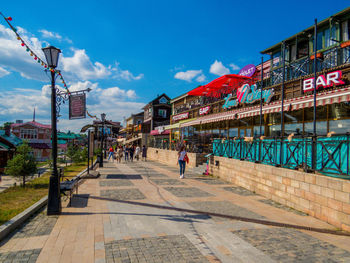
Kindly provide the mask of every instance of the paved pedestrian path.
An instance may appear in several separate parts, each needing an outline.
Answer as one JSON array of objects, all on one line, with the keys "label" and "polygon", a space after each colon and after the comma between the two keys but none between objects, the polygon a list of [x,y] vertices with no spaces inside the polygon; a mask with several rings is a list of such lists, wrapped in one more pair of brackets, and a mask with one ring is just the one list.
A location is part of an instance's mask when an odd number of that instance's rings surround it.
[{"label": "paved pedestrian path", "polygon": [[[0,262],[93,262],[97,263],[108,262],[222,262],[350,262],[350,237],[276,227],[215,216],[167,209],[159,206],[205,211],[251,219],[277,222],[328,229],[334,229],[330,225],[297,211],[293,210],[217,178],[205,177],[188,172],[185,179],[178,179],[178,169],[154,162],[135,162],[126,164],[106,163],[100,169],[101,177],[97,179],[87,179],[79,188],[79,194],[75,196],[70,207],[64,202],[62,215],[46,217],[45,211],[36,215],[19,230],[6,240],[0,243]],[[160,207],[151,207],[142,204],[154,204]]]}]

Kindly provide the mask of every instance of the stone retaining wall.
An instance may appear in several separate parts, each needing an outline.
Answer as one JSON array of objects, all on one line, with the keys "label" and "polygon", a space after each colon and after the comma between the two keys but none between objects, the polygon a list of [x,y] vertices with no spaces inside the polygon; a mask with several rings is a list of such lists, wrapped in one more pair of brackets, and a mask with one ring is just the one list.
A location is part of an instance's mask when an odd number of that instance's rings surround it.
[{"label": "stone retaining wall", "polygon": [[[178,155],[177,151],[168,150],[153,148],[149,147],[147,151],[147,157],[148,159],[160,162],[170,166],[177,166]],[[197,154],[195,153],[188,153],[189,161],[190,162],[186,165],[191,168],[196,167],[197,163]]]},{"label": "stone retaining wall", "polygon": [[299,171],[259,164],[222,157],[214,156],[214,163],[210,168],[212,173],[234,184],[245,188],[275,201],[306,213],[329,223],[346,231],[350,231],[350,181],[321,175],[307,173]]}]

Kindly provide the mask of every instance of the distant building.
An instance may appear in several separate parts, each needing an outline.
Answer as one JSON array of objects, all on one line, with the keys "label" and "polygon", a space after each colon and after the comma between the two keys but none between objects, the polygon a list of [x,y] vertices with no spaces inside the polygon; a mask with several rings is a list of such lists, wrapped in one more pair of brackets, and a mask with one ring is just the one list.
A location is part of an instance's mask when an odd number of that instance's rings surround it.
[{"label": "distant building", "polygon": [[12,133],[21,139],[27,141],[29,145],[33,150],[33,153],[37,161],[45,161],[49,159],[51,155],[51,125],[47,125],[39,123],[34,120],[32,121],[23,123],[17,122],[11,126]]},{"label": "distant building", "polygon": [[145,136],[146,140],[142,144],[155,144],[153,143],[159,144],[165,140],[168,140],[169,136],[169,130],[165,130],[164,127],[170,124],[171,108],[170,99],[167,95],[163,93],[162,95],[158,96],[144,107],[144,121],[142,131],[142,133],[152,136]]},{"label": "distant building", "polygon": [[4,172],[4,168],[6,167],[7,163],[8,160],[12,159],[14,153],[18,145],[22,144],[22,140],[13,134],[10,130],[10,126],[5,126],[5,130],[0,130],[0,173]]},{"label": "distant building", "polygon": [[84,138],[82,135],[72,132],[68,131],[67,133],[63,132],[58,132],[57,134],[58,142],[58,146],[59,150],[64,151],[66,151],[68,147],[69,144],[80,144],[84,142]]}]

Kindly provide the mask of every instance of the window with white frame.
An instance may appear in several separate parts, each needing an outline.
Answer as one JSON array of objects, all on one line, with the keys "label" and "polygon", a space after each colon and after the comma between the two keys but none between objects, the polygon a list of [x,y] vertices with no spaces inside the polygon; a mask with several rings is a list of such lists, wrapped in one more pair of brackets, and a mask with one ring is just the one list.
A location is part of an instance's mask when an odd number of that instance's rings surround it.
[{"label": "window with white frame", "polygon": [[37,130],[35,129],[21,129],[20,134],[20,138],[23,139],[37,139]]},{"label": "window with white frame", "polygon": [[158,115],[164,118],[166,118],[167,114],[167,110],[165,109],[159,109],[158,111]]}]

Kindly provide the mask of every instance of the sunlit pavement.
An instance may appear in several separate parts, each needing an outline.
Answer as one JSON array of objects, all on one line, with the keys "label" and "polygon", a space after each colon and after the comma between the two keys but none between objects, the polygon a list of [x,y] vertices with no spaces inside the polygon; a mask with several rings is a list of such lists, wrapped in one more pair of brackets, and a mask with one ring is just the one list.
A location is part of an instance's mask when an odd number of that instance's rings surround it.
[{"label": "sunlit pavement", "polygon": [[[332,226],[299,212],[280,205],[239,187],[233,185],[216,178],[201,176],[187,171],[184,179],[179,179],[178,169],[154,162],[113,163],[107,161],[100,170],[102,176],[97,179],[87,179],[79,188],[79,194],[73,198],[71,207],[67,207],[67,199],[64,203],[63,213],[58,217],[47,217],[43,212],[31,219],[24,227],[0,244],[0,262],[158,262],[350,262],[350,237],[284,228],[273,227],[266,225],[173,210],[144,206],[141,203],[211,212],[251,219],[272,221],[320,228],[333,229]],[[117,202],[112,199],[139,202],[135,204]],[[94,198],[103,196],[103,200]]]}]

